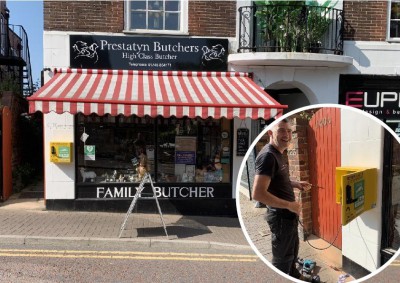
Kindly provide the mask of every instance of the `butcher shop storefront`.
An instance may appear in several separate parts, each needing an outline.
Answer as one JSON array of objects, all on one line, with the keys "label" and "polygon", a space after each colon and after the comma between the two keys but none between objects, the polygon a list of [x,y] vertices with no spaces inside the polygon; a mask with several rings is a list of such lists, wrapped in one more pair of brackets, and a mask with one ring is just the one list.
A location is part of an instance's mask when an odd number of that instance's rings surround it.
[{"label": "butcher shop storefront", "polygon": [[[154,183],[156,194],[164,211],[175,210],[189,214],[236,214],[235,204],[236,164],[240,163],[248,147],[252,119],[268,119],[279,116],[285,106],[280,105],[252,81],[251,74],[226,71],[228,41],[224,39],[158,39],[158,43],[147,42],[148,38],[70,35],[70,68],[54,69],[50,80],[29,99],[31,113],[38,111],[43,112],[44,128],[45,196],[47,209],[105,210],[126,211],[143,177],[149,173]],[[140,208],[153,207],[154,201],[144,200],[138,203]],[[148,183],[143,194],[153,194]],[[169,58],[167,64],[161,64],[165,58]]]}]

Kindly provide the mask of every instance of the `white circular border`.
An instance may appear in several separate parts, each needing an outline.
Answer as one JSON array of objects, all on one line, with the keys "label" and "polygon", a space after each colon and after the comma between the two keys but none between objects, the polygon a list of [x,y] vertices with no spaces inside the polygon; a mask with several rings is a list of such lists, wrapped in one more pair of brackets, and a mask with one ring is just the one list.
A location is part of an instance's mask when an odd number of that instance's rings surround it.
[{"label": "white circular border", "polygon": [[[397,136],[389,126],[382,121],[376,117],[359,109],[352,107],[343,105],[335,104],[315,104],[303,107],[294,110],[280,117],[273,122],[264,129],[251,144],[243,159],[242,163],[239,169],[238,176],[241,176],[245,165],[247,160],[255,145],[266,132],[277,124],[284,119],[289,117],[299,112],[307,110],[311,110],[317,108],[336,108],[349,110],[365,116],[371,119],[379,124],[395,137],[395,138],[400,144],[400,137]],[[236,189],[236,202],[237,212],[241,228],[248,242],[254,251],[262,261],[266,264],[273,270],[277,273],[289,280],[300,283],[304,283],[304,281],[299,280],[284,273],[271,264],[261,253],[253,243],[245,228],[242,217],[241,213],[240,204],[240,190],[239,192],[241,178],[237,178]],[[400,249],[398,249],[394,256],[383,265],[376,270],[365,276],[359,279],[354,280],[350,282],[361,282],[371,278],[382,271],[392,263],[400,254]]]}]

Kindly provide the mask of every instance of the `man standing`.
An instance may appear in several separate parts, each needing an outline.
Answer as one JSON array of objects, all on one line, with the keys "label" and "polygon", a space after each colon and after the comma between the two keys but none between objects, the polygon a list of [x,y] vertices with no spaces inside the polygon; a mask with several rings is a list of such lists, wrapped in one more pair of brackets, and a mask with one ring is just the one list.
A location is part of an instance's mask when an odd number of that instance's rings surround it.
[{"label": "man standing", "polygon": [[287,120],[285,118],[267,132],[270,138],[269,143],[261,150],[256,159],[256,170],[252,195],[253,199],[267,205],[267,212],[265,218],[271,230],[272,252],[273,256],[272,263],[276,268],[289,275],[296,278],[300,278],[300,273],[295,267],[299,249],[298,222],[298,215],[300,212],[300,205],[296,202],[293,188],[297,188],[301,190],[308,189],[312,186],[308,182],[300,181],[302,182],[291,181],[289,175],[289,170],[282,153],[287,149],[292,139],[292,131]]}]

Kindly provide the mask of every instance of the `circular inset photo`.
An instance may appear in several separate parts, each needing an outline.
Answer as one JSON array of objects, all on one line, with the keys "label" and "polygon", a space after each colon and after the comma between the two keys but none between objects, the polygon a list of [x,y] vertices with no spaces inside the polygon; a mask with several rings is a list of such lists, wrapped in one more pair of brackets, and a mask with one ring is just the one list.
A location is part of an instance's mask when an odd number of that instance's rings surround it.
[{"label": "circular inset photo", "polygon": [[400,120],[382,121],[371,115],[358,109],[340,105],[323,104],[300,108],[285,115],[267,125],[251,145],[240,167],[236,201],[240,223],[248,241],[259,257],[270,267],[289,280],[301,282],[340,282],[363,281],[377,274],[399,256],[400,240],[400,156],[400,139],[395,133],[400,131]]}]

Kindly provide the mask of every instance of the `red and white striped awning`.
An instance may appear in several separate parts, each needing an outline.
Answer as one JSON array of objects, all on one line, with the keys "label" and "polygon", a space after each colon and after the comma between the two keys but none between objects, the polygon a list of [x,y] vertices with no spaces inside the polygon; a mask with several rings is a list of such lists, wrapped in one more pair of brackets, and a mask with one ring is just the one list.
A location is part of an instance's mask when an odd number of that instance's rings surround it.
[{"label": "red and white striped awning", "polygon": [[233,72],[202,72],[113,70],[57,69],[53,78],[29,98],[29,113],[39,111],[46,113],[53,111],[57,113],[69,112],[73,114],[81,112],[86,115],[93,113],[100,115],[110,114],[114,116],[121,114],[128,116],[135,114],[141,117],[147,115],[154,117],[158,115],[166,117],[174,116],[179,118],[185,116],[192,118],[199,116],[203,118],[212,117],[217,119],[223,117],[230,119],[235,117],[244,118],[249,117],[253,119],[262,118],[267,119],[280,116],[285,105],[281,105],[273,99],[245,73]]}]

